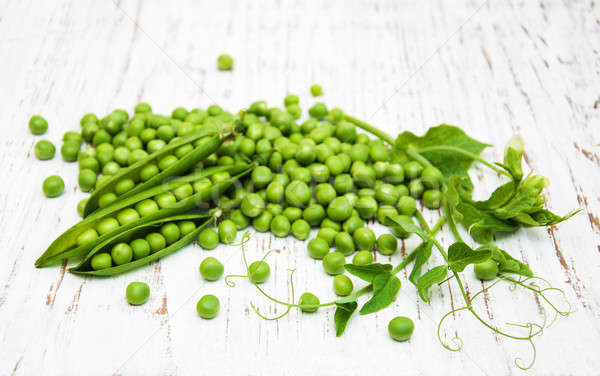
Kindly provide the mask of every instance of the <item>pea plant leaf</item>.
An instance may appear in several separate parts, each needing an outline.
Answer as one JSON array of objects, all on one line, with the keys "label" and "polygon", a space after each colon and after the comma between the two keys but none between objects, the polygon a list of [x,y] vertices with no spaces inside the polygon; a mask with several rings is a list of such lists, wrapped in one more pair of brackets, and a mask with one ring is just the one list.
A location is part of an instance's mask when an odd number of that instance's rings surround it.
[{"label": "pea plant leaf", "polygon": [[443,266],[438,266],[431,269],[421,276],[418,281],[417,284],[418,293],[423,301],[428,302],[429,300],[428,292],[429,288],[435,284],[442,282],[446,277],[448,269],[447,267],[442,265]]},{"label": "pea plant leaf", "polygon": [[520,261],[514,258],[507,252],[499,248],[493,244],[488,244],[478,248],[479,250],[484,249],[491,251],[491,258],[498,263],[498,268],[500,272],[511,273],[517,274],[529,277],[533,277],[533,273],[527,265]]},{"label": "pea plant leaf", "polygon": [[476,250],[471,249],[468,245],[462,242],[457,242],[448,247],[448,266],[455,272],[462,272],[467,265],[479,263],[486,261],[492,256],[492,250],[485,248],[480,248]]},{"label": "pea plant leaf", "polygon": [[373,280],[373,296],[362,307],[360,311],[360,315],[364,315],[376,312],[389,306],[394,300],[401,286],[401,281],[395,276],[388,272],[388,273],[377,274]]},{"label": "pea plant leaf", "polygon": [[386,218],[391,221],[393,226],[398,226],[406,232],[411,233],[415,233],[424,240],[429,240],[429,235],[418,226],[412,222],[407,221],[403,220],[398,220],[398,217],[390,216]]},{"label": "pea plant leaf", "polygon": [[351,317],[357,308],[358,305],[356,301],[349,301],[351,302],[340,303],[336,302],[337,307],[334,316],[334,320],[336,331],[336,335],[337,337],[341,336],[344,332],[348,322]]},{"label": "pea plant leaf", "polygon": [[372,284],[375,277],[381,274],[388,274],[392,269],[392,265],[390,264],[372,263],[374,264],[362,265],[346,264],[344,267],[349,273]]},{"label": "pea plant leaf", "polygon": [[429,240],[424,241],[415,249],[416,255],[412,270],[409,276],[409,280],[416,286],[419,278],[421,277],[421,269],[429,259],[432,253],[433,242]]},{"label": "pea plant leaf", "polygon": [[445,124],[429,128],[427,132],[422,136],[417,136],[411,132],[405,131],[398,136],[395,142],[393,149],[397,150],[396,154],[401,154],[401,151],[405,151],[411,149],[415,150],[441,171],[446,181],[452,176],[464,177],[467,181],[468,186],[472,189],[472,184],[467,172],[473,162],[473,158],[460,152],[466,152],[478,156],[484,149],[490,145],[480,142],[470,137],[458,127]]}]

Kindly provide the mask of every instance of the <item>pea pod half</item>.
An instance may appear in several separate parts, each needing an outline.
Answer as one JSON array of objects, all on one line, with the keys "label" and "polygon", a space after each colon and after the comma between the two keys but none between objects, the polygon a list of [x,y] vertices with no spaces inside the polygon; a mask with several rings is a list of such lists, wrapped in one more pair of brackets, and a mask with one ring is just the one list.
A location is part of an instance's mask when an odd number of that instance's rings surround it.
[{"label": "pea pod half", "polygon": [[[195,178],[195,182],[206,181],[206,176],[201,172],[177,179],[155,187],[114,203],[97,211],[70,228],[56,239],[34,264],[38,267],[46,266],[71,257],[84,256],[100,243],[122,232],[155,220],[183,213],[192,209],[203,206],[208,209],[212,199],[221,195],[243,176],[252,169],[248,166],[242,172],[230,178],[211,184],[201,185],[193,192],[177,201],[170,192],[186,186],[191,186],[190,182]],[[172,195],[174,199],[166,205],[146,214],[141,214],[136,210],[143,201],[150,202],[150,197],[158,197],[162,195]],[[241,166],[227,166],[234,172]],[[220,169],[216,168],[208,171],[214,175]],[[126,219],[123,214],[128,214]]]},{"label": "pea pod half", "polygon": [[[77,265],[68,270],[72,273],[82,275],[111,276],[123,273],[147,264],[153,261],[167,256],[191,243],[206,226],[213,221],[214,216],[207,214],[184,214],[160,219],[137,226],[108,239],[94,247],[90,253]],[[141,258],[126,263],[97,270],[94,270],[92,266],[92,259],[97,255],[104,253],[110,253],[112,248],[119,243],[130,243],[138,239],[142,239],[149,234],[155,231],[163,225],[171,223],[177,223],[181,221],[191,221],[197,226],[194,230],[182,236],[176,241],[162,249]]]},{"label": "pea pod half", "polygon": [[[219,127],[208,127],[168,145],[145,158],[126,168],[121,170],[98,188],[88,199],[83,212],[84,218],[102,206],[103,198],[110,198],[115,201],[127,198],[163,182],[167,178],[185,173],[218,149],[224,140],[231,136],[238,123],[232,123]],[[172,154],[175,150],[186,145],[193,145],[193,149],[178,161]],[[161,161],[169,157],[173,158],[176,162],[162,165]]]}]

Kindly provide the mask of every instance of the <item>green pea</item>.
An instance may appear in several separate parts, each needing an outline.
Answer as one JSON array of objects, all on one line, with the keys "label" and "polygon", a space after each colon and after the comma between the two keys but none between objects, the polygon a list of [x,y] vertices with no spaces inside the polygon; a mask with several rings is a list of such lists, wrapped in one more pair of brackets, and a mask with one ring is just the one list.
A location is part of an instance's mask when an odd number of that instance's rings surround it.
[{"label": "green pea", "polygon": [[169,245],[174,243],[179,239],[181,235],[179,227],[174,223],[167,223],[163,225],[162,225],[160,229],[161,234],[163,235],[166,241],[167,245]]},{"label": "green pea", "polygon": [[289,221],[286,216],[280,215],[276,215],[272,220],[270,226],[271,231],[275,236],[280,237],[286,237],[289,233],[291,226]]},{"label": "green pea", "polygon": [[110,176],[115,175],[119,172],[120,168],[119,164],[117,162],[111,161],[110,161],[103,166],[102,170],[102,174],[105,175]]},{"label": "green pea", "polygon": [[385,204],[396,204],[400,197],[396,187],[390,184],[382,183],[376,188],[375,193],[375,199],[379,202]]},{"label": "green pea", "polygon": [[177,200],[173,193],[169,192],[164,192],[154,197],[154,199],[160,208],[167,208],[173,206],[177,201]]},{"label": "green pea", "polygon": [[326,254],[323,258],[323,267],[326,273],[332,275],[342,274],[344,271],[345,260],[344,256],[341,252],[335,251],[337,252],[333,252]]},{"label": "green pea", "polygon": [[79,216],[83,218],[84,210],[86,204],[88,200],[87,198],[80,200],[77,205],[77,211],[79,215]]},{"label": "green pea", "polygon": [[102,235],[109,233],[119,228],[119,222],[113,217],[108,217],[103,219],[96,225],[96,229],[99,234]]},{"label": "green pea", "polygon": [[88,229],[84,231],[77,237],[76,242],[77,246],[88,244],[97,239],[99,236],[95,229]]},{"label": "green pea", "polygon": [[96,253],[92,258],[90,262],[90,264],[93,270],[100,270],[104,269],[109,268],[112,266],[112,260],[111,256],[107,253]]},{"label": "green pea", "polygon": [[198,242],[201,247],[206,250],[211,250],[217,247],[219,240],[219,236],[216,231],[210,228],[208,228],[201,231],[198,237]]},{"label": "green pea", "polygon": [[151,253],[154,253],[163,249],[166,247],[166,240],[165,238],[162,234],[154,232],[147,235],[146,235],[145,239],[148,243],[150,247],[151,251]]},{"label": "green pea", "polygon": [[[397,225],[392,224],[390,228],[393,234],[397,237],[403,239],[410,237],[411,233],[407,232],[401,227]],[[412,218],[407,216],[401,215],[392,215],[391,217],[393,218],[395,222],[406,222],[413,223]]]},{"label": "green pea", "polygon": [[303,219],[307,221],[311,226],[318,226],[322,221],[325,217],[326,213],[325,214],[325,210],[322,205],[317,204],[313,204],[305,208],[302,214]]},{"label": "green pea", "polygon": [[476,278],[485,281],[493,280],[497,276],[498,272],[498,264],[493,260],[489,259],[485,261],[474,265],[474,270]]},{"label": "green pea", "polygon": [[98,146],[104,143],[110,143],[112,139],[112,137],[109,132],[103,129],[99,129],[94,135],[92,139],[92,143],[96,146]]},{"label": "green pea", "polygon": [[222,275],[224,271],[224,267],[222,263],[217,259],[213,257],[206,257],[201,263],[199,267],[199,271],[202,276],[205,280],[211,281],[215,281],[219,279]]},{"label": "green pea", "polygon": [[377,250],[383,255],[391,255],[395,253],[398,247],[398,243],[396,239],[393,235],[389,234],[381,234],[377,239]]},{"label": "green pea", "polygon": [[442,196],[441,192],[439,190],[429,189],[424,192],[422,197],[423,201],[423,203],[427,208],[432,209],[437,209],[439,208],[441,204]]},{"label": "green pea", "polygon": [[342,226],[343,230],[348,233],[352,235],[356,230],[362,227],[364,227],[364,223],[360,218],[359,216],[353,215],[345,221]]},{"label": "green pea", "polygon": [[310,224],[306,221],[302,219],[297,219],[292,223],[291,227],[291,231],[294,237],[299,240],[306,240],[308,237],[310,233]]},{"label": "green pea", "polygon": [[354,181],[355,185],[360,188],[366,188],[373,187],[375,183],[376,177],[374,169],[368,166],[360,166],[353,170],[355,171],[352,174]]},{"label": "green pea", "polygon": [[389,322],[388,327],[388,331],[391,338],[397,341],[406,341],[411,338],[412,334],[414,330],[414,322],[410,318],[399,316],[394,318]]},{"label": "green pea", "polygon": [[346,256],[350,255],[355,251],[355,247],[354,242],[352,237],[349,233],[345,232],[338,232],[335,236],[334,240],[337,251]]},{"label": "green pea", "polygon": [[115,149],[113,158],[114,158],[115,163],[116,162],[121,166],[125,166],[128,164],[128,160],[131,152],[126,147],[120,146]]},{"label": "green pea", "polygon": [[182,200],[194,194],[194,190],[191,184],[187,183],[185,183],[173,189],[173,193],[177,200]]},{"label": "green pea", "polygon": [[334,184],[336,192],[339,194],[344,194],[350,192],[354,190],[354,183],[350,175],[348,174],[341,174],[337,176],[336,176],[334,180]]},{"label": "green pea", "polygon": [[363,188],[359,190],[358,189],[357,195],[358,193],[359,198],[364,197],[370,197],[374,198],[375,196],[375,190],[374,190],[370,188]]},{"label": "green pea", "polygon": [[132,248],[133,259],[136,260],[143,258],[149,255],[150,253],[150,245],[147,240],[140,238],[132,241],[130,244],[131,250]]},{"label": "green pea", "polygon": [[421,180],[419,179],[413,179],[408,185],[408,189],[410,193],[410,195],[414,198],[420,198],[423,194],[425,189],[423,184]]},{"label": "green pea", "polygon": [[313,294],[309,292],[306,292],[301,295],[298,304],[301,308],[302,311],[308,313],[316,312],[318,310],[320,303],[318,297]]},{"label": "green pea", "polygon": [[[345,121],[341,121],[337,124],[336,131],[336,137],[342,142],[350,142],[348,143],[354,142],[357,136],[356,127],[355,125],[349,122]],[[367,155],[368,157],[368,150]]]},{"label": "green pea", "polygon": [[279,182],[277,181],[273,181],[267,186],[266,191],[267,201],[274,203],[279,203],[283,201],[285,187]]},{"label": "green pea", "polygon": [[335,221],[343,221],[350,217],[352,213],[352,209],[353,209],[351,205],[346,197],[337,197],[331,201],[327,209],[327,214],[329,218]]},{"label": "green pea", "polygon": [[310,88],[310,91],[313,97],[318,97],[322,95],[323,93],[322,87],[321,86],[317,84],[313,84]]},{"label": "green pea", "polygon": [[91,191],[94,187],[96,183],[97,176],[95,172],[89,169],[83,169],[79,171],[78,179],[78,183],[82,191],[87,192]]},{"label": "green pea", "polygon": [[34,148],[34,152],[36,156],[39,160],[47,160],[52,159],[55,153],[55,146],[49,141],[45,140],[41,140],[36,143]]},{"label": "green pea", "polygon": [[133,257],[133,253],[132,249],[128,244],[124,243],[118,243],[113,247],[111,251],[111,255],[113,262],[117,265],[122,265],[131,262]]},{"label": "green pea", "polygon": [[320,237],[317,237],[312,239],[308,242],[307,249],[309,256],[314,259],[323,259],[329,252],[329,246],[328,242],[324,239]]},{"label": "green pea", "polygon": [[356,253],[353,258],[353,264],[356,265],[367,265],[372,263],[373,261],[373,256],[371,252],[367,250],[363,250]]},{"label": "green pea", "polygon": [[61,147],[61,155],[64,161],[69,162],[73,162],[77,160],[78,159],[78,155],[80,148],[80,143],[74,142],[65,142]]},{"label": "green pea", "polygon": [[230,215],[230,218],[235,224],[238,231],[243,229],[247,227],[249,224],[249,220],[239,209],[235,209]]},{"label": "green pea", "polygon": [[187,235],[194,231],[196,228],[196,224],[192,221],[181,221],[177,223],[180,233],[180,235],[182,238]]},{"label": "green pea", "polygon": [[317,234],[317,237],[326,241],[328,246],[331,246],[334,242],[335,237],[338,233],[339,232],[331,228],[326,227],[322,227]]},{"label": "green pea", "polygon": [[302,167],[298,167],[298,168],[293,169],[290,173],[291,180],[296,181],[300,181],[306,183],[310,183],[312,179],[312,175],[309,169],[307,168]]},{"label": "green pea", "polygon": [[132,282],[127,286],[126,291],[126,298],[130,305],[141,305],[145,303],[148,299],[150,295],[150,288],[146,283],[142,282]]},{"label": "green pea", "polygon": [[309,144],[301,144],[297,149],[295,157],[298,162],[303,165],[307,165],[315,161],[316,157],[316,152],[315,147]]},{"label": "green pea", "polygon": [[105,207],[116,201],[118,199],[115,193],[111,192],[108,192],[99,197],[98,202],[98,206],[101,208]]},{"label": "green pea", "polygon": [[414,179],[419,178],[421,175],[423,170],[423,166],[418,162],[414,161],[410,161],[406,163],[405,163],[403,167],[404,169],[404,173],[405,177],[411,180]]},{"label": "green pea", "polygon": [[325,104],[321,102],[317,102],[313,106],[309,108],[309,115],[314,118],[321,120],[322,119],[326,116],[328,112],[327,108]]},{"label": "green pea", "polygon": [[369,152],[370,150],[368,146],[363,144],[354,144],[350,150],[349,155],[351,157],[352,161],[359,161],[366,162],[369,158]]},{"label": "green pea", "polygon": [[317,202],[322,205],[327,205],[337,196],[335,188],[331,184],[325,183],[321,183],[316,186],[315,195]]},{"label": "green pea", "polygon": [[163,171],[169,168],[174,165],[178,162],[178,158],[174,155],[168,155],[159,160],[158,164],[159,170]]},{"label": "green pea", "polygon": [[376,162],[381,161],[388,161],[390,157],[388,149],[384,146],[382,145],[379,145],[372,147],[369,153],[370,158],[374,161]]},{"label": "green pea", "polygon": [[133,180],[129,178],[125,178],[118,181],[115,185],[115,192],[117,195],[121,195],[125,193],[134,188],[135,184]]},{"label": "green pea", "polygon": [[241,204],[241,210],[244,215],[251,218],[257,217],[259,215],[263,212],[265,207],[265,203],[262,197],[255,193],[252,193],[247,195],[242,199]]},{"label": "green pea", "polygon": [[367,227],[363,227],[358,229],[354,232],[353,236],[357,246],[361,250],[369,250],[373,249],[376,241],[376,237],[373,231]]},{"label": "green pea", "polygon": [[328,168],[324,165],[319,163],[313,163],[313,164],[309,166],[310,172],[312,176],[312,177],[317,183],[321,183],[328,182],[330,177],[330,173]]},{"label": "green pea", "polygon": [[273,179],[273,175],[271,171],[268,167],[262,166],[257,166],[253,171],[251,175],[252,180],[255,186],[259,189],[266,187]]},{"label": "green pea", "polygon": [[346,296],[351,293],[353,289],[353,285],[352,281],[348,276],[344,275],[336,275],[333,279],[333,286],[335,294],[339,296]]},{"label": "green pea", "polygon": [[307,184],[301,181],[293,181],[289,184],[288,184],[285,190],[285,199],[288,204],[292,206],[299,207],[304,207],[309,202],[311,197],[311,193],[310,189]]},{"label": "green pea", "polygon": [[358,212],[361,218],[365,219],[369,219],[373,217],[377,211],[378,207],[377,201],[373,197],[367,196],[359,197],[355,205],[355,208]]},{"label": "green pea", "polygon": [[265,282],[268,278],[270,274],[270,267],[266,262],[261,260],[262,261],[256,261],[250,264],[248,271],[248,277],[251,282],[255,284],[260,284]]},{"label": "green pea", "polygon": [[425,187],[429,189],[433,189],[440,190],[443,182],[443,176],[440,170],[434,167],[430,166],[424,169],[421,174],[421,179]]},{"label": "green pea", "polygon": [[[156,152],[160,150],[166,146],[166,142],[162,140],[158,139],[153,139],[148,142],[146,146],[146,150],[151,154]],[[181,149],[177,149],[175,150],[175,154],[178,158],[180,153],[177,152]]]},{"label": "green pea", "polygon": [[211,319],[217,316],[220,308],[220,304],[219,299],[215,296],[211,294],[207,294],[200,298],[197,304],[196,309],[199,316],[204,319]]},{"label": "green pea", "polygon": [[381,205],[378,210],[377,213],[377,218],[380,223],[387,226],[391,225],[391,222],[386,218],[390,216],[396,215],[398,214],[396,209],[393,206],[389,205]]},{"label": "green pea", "polygon": [[42,117],[39,115],[34,115],[30,118],[29,123],[29,128],[32,134],[37,135],[45,134],[48,128],[48,124],[46,120]]},{"label": "green pea", "polygon": [[270,228],[271,222],[273,218],[273,214],[271,212],[267,211],[263,211],[260,215],[254,218],[252,223],[254,228],[258,231],[261,232],[266,232],[270,230]]},{"label": "green pea", "polygon": [[321,223],[321,228],[330,228],[338,232],[342,230],[342,225],[338,222],[334,221],[329,218],[325,218]]},{"label": "green pea", "polygon": [[227,71],[232,70],[233,66],[233,59],[230,55],[224,54],[218,56],[217,63],[218,69],[222,71]]},{"label": "green pea", "polygon": [[80,170],[85,169],[89,169],[93,171],[97,174],[100,172],[100,167],[99,163],[97,159],[92,157],[87,157],[89,158],[84,158],[79,161],[79,168]]},{"label": "green pea", "polygon": [[219,238],[221,242],[227,244],[231,244],[235,239],[237,235],[237,228],[234,222],[230,219],[226,219],[219,224],[218,228]]},{"label": "green pea", "polygon": [[59,196],[63,193],[65,187],[63,179],[56,175],[52,175],[48,177],[43,181],[42,190],[46,197],[51,198]]},{"label": "green pea", "polygon": [[139,213],[134,209],[132,208],[126,208],[117,213],[117,219],[122,226],[126,225],[135,221],[139,219],[140,217]]},{"label": "green pea", "polygon": [[184,120],[188,114],[188,112],[185,108],[181,107],[177,107],[172,111],[171,116],[172,118],[180,120]]},{"label": "green pea", "polygon": [[415,213],[416,209],[416,200],[413,198],[409,196],[404,196],[399,199],[399,200],[396,206],[398,210],[399,214],[410,216],[411,216]]}]

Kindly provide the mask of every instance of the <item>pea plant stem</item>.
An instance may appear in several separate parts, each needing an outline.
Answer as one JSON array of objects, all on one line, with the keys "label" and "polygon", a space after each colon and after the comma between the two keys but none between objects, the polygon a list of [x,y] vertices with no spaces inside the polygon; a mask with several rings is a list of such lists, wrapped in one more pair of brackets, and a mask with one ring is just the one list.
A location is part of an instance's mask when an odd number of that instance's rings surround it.
[{"label": "pea plant stem", "polygon": [[348,121],[352,123],[366,131],[378,137],[385,142],[391,145],[394,145],[394,140],[391,136],[377,128],[369,124],[349,115],[344,114],[344,120]]},{"label": "pea plant stem", "polygon": [[436,146],[424,147],[416,150],[417,153],[422,153],[434,151],[449,151],[466,156],[483,164],[498,173],[506,176],[512,179],[512,176],[506,171],[496,166],[477,155],[467,151],[463,149],[452,146],[446,145],[438,145]]}]

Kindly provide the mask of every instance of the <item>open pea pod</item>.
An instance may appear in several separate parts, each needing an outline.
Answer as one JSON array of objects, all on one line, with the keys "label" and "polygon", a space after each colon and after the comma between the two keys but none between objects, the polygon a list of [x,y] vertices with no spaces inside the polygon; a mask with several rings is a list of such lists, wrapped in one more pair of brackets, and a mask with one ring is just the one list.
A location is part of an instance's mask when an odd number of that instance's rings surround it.
[{"label": "open pea pod", "polygon": [[[239,126],[238,121],[218,127],[208,127],[168,145],[130,166],[121,170],[92,193],[84,208],[83,214],[85,218],[99,208],[99,201],[105,194],[115,194],[118,201],[125,199],[154,186],[160,184],[170,177],[179,175],[187,172],[219,148],[225,139],[232,135],[235,128]],[[156,174],[145,181],[141,182],[140,171],[149,165],[156,164],[164,157],[170,155],[178,148],[187,144],[194,144],[194,149],[174,164]],[[120,182],[131,179],[136,185],[122,194],[118,195],[115,189]]]},{"label": "open pea pod", "polygon": [[[94,247],[88,255],[77,265],[69,269],[69,272],[81,275],[112,276],[126,272],[147,264],[153,261],[167,256],[191,243],[206,226],[213,221],[213,216],[209,214],[185,214],[160,219],[137,226],[108,239]],[[193,221],[197,226],[194,230],[182,237],[178,240],[163,249],[142,258],[120,265],[98,270],[94,270],[91,265],[91,261],[95,254],[106,252],[110,253],[111,248],[115,245],[123,242],[128,243],[135,239],[143,238],[147,234],[157,230],[161,226],[170,222],[177,222],[180,221]]]},{"label": "open pea pod", "polygon": [[[138,203],[149,198],[168,191],[184,184],[191,178],[203,179],[207,176],[201,172],[160,185],[110,205],[99,210],[70,228],[57,238],[35,262],[35,267],[43,267],[71,257],[86,256],[94,247],[108,239],[122,232],[143,224],[162,218],[184,213],[195,208],[204,207],[208,210],[211,200],[220,196],[243,176],[251,171],[251,167],[246,167],[243,171],[232,177],[203,188],[195,193],[153,213],[139,218],[96,237],[92,240],[84,243],[78,243],[78,239],[83,233],[95,230],[100,222],[109,217],[113,217],[119,212],[124,209],[133,207]],[[243,167],[234,165],[226,167],[234,171]],[[211,170],[212,174],[225,168],[215,168]]]}]

